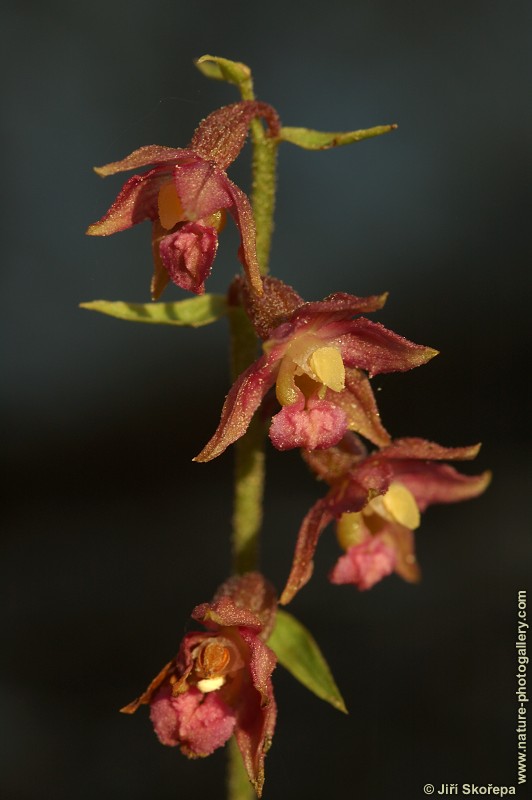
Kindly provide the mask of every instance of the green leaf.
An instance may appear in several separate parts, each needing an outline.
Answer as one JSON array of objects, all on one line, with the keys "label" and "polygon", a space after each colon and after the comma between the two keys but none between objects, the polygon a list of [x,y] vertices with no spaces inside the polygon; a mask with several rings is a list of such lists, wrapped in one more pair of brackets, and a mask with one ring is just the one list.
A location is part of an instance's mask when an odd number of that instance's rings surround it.
[{"label": "green leaf", "polygon": [[343,712],[348,713],[345,704],[327,663],[316,642],[310,633],[296,618],[284,611],[278,609],[276,617],[276,625],[268,641],[268,645],[275,653],[280,663],[299,681],[308,689],[320,698],[324,700]]},{"label": "green leaf", "polygon": [[395,130],[398,126],[394,124],[372,127],[371,128],[348,132],[322,132],[306,128],[286,127],[282,127],[280,131],[280,140],[289,142],[303,148],[311,150],[324,150],[348,144],[377,136]]},{"label": "green leaf", "polygon": [[239,86],[241,90],[252,87],[252,77],[250,68],[246,65],[240,62],[235,62],[228,59],[208,55],[204,55],[195,61],[195,65],[206,77],[217,80],[224,80],[235,85]]},{"label": "green leaf", "polygon": [[158,324],[199,327],[216,321],[227,313],[227,305],[225,295],[205,294],[200,296],[176,302],[140,304],[115,301],[98,300],[79,304],[81,308],[92,310],[114,317],[128,321]]}]

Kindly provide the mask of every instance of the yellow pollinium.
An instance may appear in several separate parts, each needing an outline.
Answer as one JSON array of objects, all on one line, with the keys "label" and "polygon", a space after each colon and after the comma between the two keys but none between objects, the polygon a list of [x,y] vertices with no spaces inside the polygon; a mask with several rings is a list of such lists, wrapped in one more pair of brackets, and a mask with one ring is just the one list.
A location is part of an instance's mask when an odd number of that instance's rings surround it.
[{"label": "yellow pollinium", "polygon": [[346,551],[351,547],[360,543],[363,537],[362,532],[363,516],[361,512],[355,512],[351,513],[343,513],[337,524],[336,533],[339,545]]},{"label": "yellow pollinium", "polygon": [[382,497],[382,502],[385,508],[394,520],[405,527],[411,530],[417,529],[420,524],[420,513],[415,499],[410,491],[402,483],[392,483],[389,488],[387,493]]},{"label": "yellow pollinium", "polygon": [[174,182],[170,181],[162,186],[159,192],[158,199],[158,211],[160,222],[163,228],[170,230],[178,222],[184,220],[184,211],[175,186]]},{"label": "yellow pollinium", "polygon": [[309,366],[315,374],[319,381],[325,386],[336,392],[341,392],[345,387],[345,370],[341,355],[337,348],[327,346],[316,349],[311,355],[308,361]]},{"label": "yellow pollinium", "polygon": [[395,522],[411,530],[417,529],[420,524],[420,513],[416,501],[412,494],[402,483],[393,482],[384,496],[374,497],[361,512],[343,513],[337,524],[336,533],[338,542],[344,550],[361,543],[368,531],[374,534],[379,533],[387,522]]}]

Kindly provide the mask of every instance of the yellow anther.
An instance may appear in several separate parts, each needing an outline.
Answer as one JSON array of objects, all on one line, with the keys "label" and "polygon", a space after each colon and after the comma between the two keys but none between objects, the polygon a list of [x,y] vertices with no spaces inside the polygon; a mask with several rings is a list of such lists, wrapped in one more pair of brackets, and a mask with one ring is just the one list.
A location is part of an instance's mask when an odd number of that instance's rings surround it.
[{"label": "yellow anther", "polygon": [[215,640],[207,641],[206,646],[201,650],[196,659],[196,671],[204,678],[209,678],[217,676],[224,673],[230,664],[231,658],[231,653],[228,647],[221,643]]},{"label": "yellow anther", "polygon": [[397,522],[410,530],[414,530],[418,528],[420,524],[420,513],[414,497],[410,491],[401,483],[392,483],[387,492],[381,499],[386,510],[393,518]]},{"label": "yellow anther", "polygon": [[341,355],[338,349],[329,346],[316,349],[311,355],[308,361],[310,367],[322,384],[327,387],[336,392],[341,392],[345,387],[345,370]]},{"label": "yellow anther", "polygon": [[351,513],[343,513],[337,525],[336,532],[338,543],[346,552],[351,546],[358,545],[361,541],[361,529],[363,522],[362,513],[357,512]]},{"label": "yellow anther", "polygon": [[170,181],[162,186],[159,192],[158,199],[158,211],[160,222],[163,228],[170,230],[178,222],[184,220],[184,211],[175,186],[174,182]]}]

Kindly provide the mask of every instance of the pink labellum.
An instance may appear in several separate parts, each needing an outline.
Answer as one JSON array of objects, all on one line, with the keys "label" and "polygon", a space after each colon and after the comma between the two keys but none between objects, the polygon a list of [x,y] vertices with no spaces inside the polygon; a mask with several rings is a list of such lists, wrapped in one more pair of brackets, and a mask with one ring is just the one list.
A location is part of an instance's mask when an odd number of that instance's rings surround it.
[{"label": "pink labellum", "polygon": [[300,402],[283,407],[272,419],[269,435],[274,446],[279,450],[285,450],[300,447],[308,449],[325,449],[337,444],[342,438],[347,428],[347,417],[344,411],[331,402],[324,400],[310,399],[305,408],[305,402],[303,397]]},{"label": "pink labellum", "polygon": [[158,691],[150,705],[150,716],[156,734],[162,744],[170,746],[179,746],[182,752],[189,757],[202,757],[210,755],[215,749],[224,745],[232,734],[236,723],[236,713],[223,700],[217,691],[204,695],[197,689],[192,688],[182,694],[173,697],[169,686],[165,686]]},{"label": "pink labellum", "polygon": [[345,555],[341,556],[329,574],[329,580],[334,584],[354,584],[361,590],[369,589],[383,578],[393,572],[397,561],[397,556],[394,548],[379,537],[370,537],[360,544],[349,548]]},{"label": "pink labellum", "polygon": [[191,222],[183,225],[174,233],[161,238],[159,246],[159,252],[162,263],[170,278],[177,286],[198,294],[203,294],[205,290],[205,281],[210,273],[217,249],[218,243],[218,235],[215,228]]}]

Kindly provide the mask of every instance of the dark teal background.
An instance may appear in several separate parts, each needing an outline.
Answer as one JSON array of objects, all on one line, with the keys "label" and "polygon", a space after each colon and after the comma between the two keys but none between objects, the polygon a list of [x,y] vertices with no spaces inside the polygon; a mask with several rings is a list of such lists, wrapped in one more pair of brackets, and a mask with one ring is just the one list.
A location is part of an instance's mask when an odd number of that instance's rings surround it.
[{"label": "dark teal background", "polygon": [[[352,712],[347,719],[307,693],[280,668],[275,676],[280,721],[267,766],[266,798],[416,800],[426,782],[516,785],[516,595],[530,577],[529,448],[525,439],[529,415],[530,187],[532,113],[530,103],[531,4],[524,2],[330,2],[325,3],[97,2],[82,4],[52,1],[5,5],[3,15],[3,322],[6,517],[0,566],[4,639],[0,680],[3,736],[0,795],[7,800],[164,800],[177,797],[223,797],[224,753],[196,763],[157,743],[143,709],[132,719],[117,713],[175,653],[193,606],[210,598],[229,571],[231,453],[206,466],[190,462],[215,429],[228,383],[225,323],[195,331],[125,324],[77,309],[80,301],[102,298],[147,302],[151,269],[148,225],[104,240],[84,237],[84,229],[107,209],[121,185],[121,177],[101,181],[90,169],[147,144],[186,145],[199,119],[237,97],[233,87],[204,79],[191,60],[206,52],[244,61],[253,67],[258,97],[276,106],[285,124],[341,131],[397,121],[398,132],[332,152],[310,153],[286,145],[281,148],[278,207],[271,270],[311,300],[339,290],[365,295],[390,290],[388,305],[376,318],[399,333],[440,350],[440,357],[413,373],[375,379],[383,420],[394,435],[420,435],[452,446],[484,441],[482,453],[469,472],[494,468],[494,483],[481,500],[427,511],[416,541],[425,580],[415,588],[390,578],[367,593],[329,585],[325,577],[338,552],[330,529],[320,542],[314,579],[289,608],[317,635]],[[325,487],[313,482],[297,453],[269,453],[262,569],[280,589],[286,577],[300,520]],[[237,236],[228,224],[208,289],[222,292],[236,270]],[[248,149],[229,173],[244,189],[250,185]],[[164,299],[186,296],[171,286]]]}]

